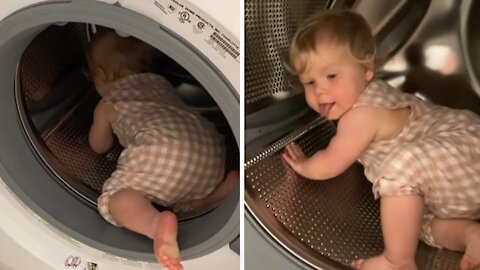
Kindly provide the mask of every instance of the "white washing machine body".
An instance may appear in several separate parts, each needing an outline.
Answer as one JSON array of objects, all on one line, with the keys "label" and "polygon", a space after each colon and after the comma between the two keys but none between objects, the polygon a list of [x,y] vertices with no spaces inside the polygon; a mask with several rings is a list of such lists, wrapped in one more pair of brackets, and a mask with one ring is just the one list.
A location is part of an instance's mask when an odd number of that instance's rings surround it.
[{"label": "white washing machine body", "polygon": [[[41,270],[75,269],[84,270],[127,270],[150,269],[161,269],[159,265],[154,262],[138,261],[115,256],[91,247],[80,242],[53,227],[31,210],[26,207],[3,183],[0,187],[0,203],[2,207],[0,214],[1,227],[0,236],[0,268],[7,270],[32,269]],[[217,269],[240,270],[240,257],[226,245],[207,255],[182,262],[185,269],[205,270],[210,269]]]},{"label": "white washing machine body", "polygon": [[[227,90],[209,92],[226,117],[235,135],[238,146],[239,136],[240,52],[239,42],[240,32],[240,2],[213,0],[192,2],[181,0],[158,0],[152,1],[126,0],[114,1],[110,0],[96,1],[90,0],[56,1],[22,0],[20,1],[0,1],[0,25],[7,24],[1,32],[5,39],[0,42],[0,47],[4,45],[4,51],[0,53],[6,55],[11,48],[5,36],[14,35],[8,31],[9,25],[28,28],[33,24],[54,24],[58,18],[58,25],[70,16],[72,21],[101,24],[106,26],[119,25],[122,31],[136,36],[157,47],[162,46],[154,35],[142,33],[142,27],[135,26],[136,18],[114,19],[105,12],[105,18],[94,11],[99,4],[103,8],[122,8],[143,17],[148,21],[158,23],[162,31],[180,41],[181,45],[189,49],[208,66],[218,74],[211,79],[208,71],[191,64],[190,54],[183,51],[178,51],[176,46],[164,46],[160,49],[184,67],[208,90],[210,81],[220,80]],[[53,269],[111,270],[160,269],[151,256],[146,259],[137,259],[107,251],[69,234],[70,230],[63,230],[61,226],[45,217],[51,215],[40,208],[33,210],[31,206],[31,200],[15,185],[13,181],[7,182],[5,178],[13,178],[8,167],[0,163],[0,230],[9,237],[0,242],[1,250],[9,249],[8,245],[14,245],[25,251],[21,258],[0,258],[7,261],[0,264],[15,269],[19,269],[15,262],[24,265],[30,259],[23,257],[27,253],[38,268]],[[240,256],[231,250],[227,244],[234,239],[224,239],[222,247],[216,242],[213,249],[205,252],[200,244],[200,251],[187,251],[187,259],[184,263],[186,269],[240,269]],[[52,5],[38,12],[39,16],[25,17],[19,21],[11,18],[31,8]],[[237,215],[237,224],[232,224],[220,230],[228,230],[230,235],[239,235],[239,206],[237,197],[237,204],[232,216]],[[76,8],[67,8],[63,15],[55,11],[56,5],[79,5],[78,12]],[[19,164],[20,170],[30,170],[23,167]],[[46,12],[53,8],[52,13]]]}]

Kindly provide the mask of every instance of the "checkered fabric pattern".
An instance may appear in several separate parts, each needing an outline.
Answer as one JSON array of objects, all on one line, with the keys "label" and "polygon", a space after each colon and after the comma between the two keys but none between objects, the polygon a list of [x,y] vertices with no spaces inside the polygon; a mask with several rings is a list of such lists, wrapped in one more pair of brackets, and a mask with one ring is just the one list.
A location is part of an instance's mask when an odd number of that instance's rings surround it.
[{"label": "checkered fabric pattern", "polygon": [[429,245],[438,247],[430,233],[430,224],[434,217],[445,218],[457,218],[480,219],[480,116],[466,110],[457,110],[435,105],[421,100],[414,96],[402,92],[381,81],[372,81],[354,106],[370,105],[393,109],[410,106],[412,110],[409,123],[396,139],[391,140],[374,142],[357,160],[365,166],[365,175],[373,184],[373,190],[375,197],[418,194],[424,198],[426,209],[423,226],[422,239]]},{"label": "checkered fabric pattern", "polygon": [[175,93],[173,86],[163,77],[152,73],[130,75],[115,82],[108,95],[104,97],[101,101],[113,103],[119,115],[112,127],[121,144],[125,147],[119,158],[116,170],[104,184],[102,194],[98,200],[99,211],[106,220],[115,225],[119,226],[111,216],[108,209],[109,198],[115,193],[125,188],[131,188],[139,191],[151,200],[165,207],[174,207],[179,204],[184,204],[190,200],[202,198],[209,194],[221,181],[224,174],[225,152],[223,138],[218,133],[213,125],[183,103]]}]

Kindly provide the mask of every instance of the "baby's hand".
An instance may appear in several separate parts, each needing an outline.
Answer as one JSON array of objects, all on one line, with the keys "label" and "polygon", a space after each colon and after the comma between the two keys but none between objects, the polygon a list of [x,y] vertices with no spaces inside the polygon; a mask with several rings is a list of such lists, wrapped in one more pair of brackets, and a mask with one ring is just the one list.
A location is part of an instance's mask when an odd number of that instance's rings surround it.
[{"label": "baby's hand", "polygon": [[292,169],[296,171],[297,173],[302,174],[303,166],[304,162],[308,159],[307,158],[300,147],[295,143],[291,143],[285,147],[285,150],[282,156],[284,160],[288,163]]}]

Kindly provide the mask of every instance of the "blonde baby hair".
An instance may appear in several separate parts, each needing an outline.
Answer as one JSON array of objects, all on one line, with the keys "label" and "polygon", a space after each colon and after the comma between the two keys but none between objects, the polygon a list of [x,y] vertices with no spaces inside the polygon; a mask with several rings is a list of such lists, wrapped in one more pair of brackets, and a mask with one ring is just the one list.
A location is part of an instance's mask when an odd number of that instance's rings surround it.
[{"label": "blonde baby hair", "polygon": [[345,45],[354,60],[363,64],[375,58],[375,40],[368,24],[362,16],[354,12],[347,10],[326,10],[314,14],[306,19],[300,26],[294,35],[289,47],[289,63],[286,68],[292,75],[297,76],[302,73],[307,69],[311,59],[312,54],[315,53],[315,47],[317,43],[324,42],[332,42],[339,45]]},{"label": "blonde baby hair", "polygon": [[87,54],[92,69],[98,68],[102,69],[114,80],[118,79],[131,74],[145,72],[149,70],[155,50],[153,47],[132,36],[126,37],[120,36],[110,29],[106,28],[99,28],[98,32],[93,37],[88,50]]}]

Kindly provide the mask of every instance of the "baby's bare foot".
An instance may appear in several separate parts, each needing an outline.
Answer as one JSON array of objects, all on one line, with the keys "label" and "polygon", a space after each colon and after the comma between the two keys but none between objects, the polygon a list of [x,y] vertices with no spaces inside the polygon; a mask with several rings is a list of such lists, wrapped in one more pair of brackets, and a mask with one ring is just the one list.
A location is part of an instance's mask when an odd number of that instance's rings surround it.
[{"label": "baby's bare foot", "polygon": [[182,270],[183,268],[180,262],[180,257],[179,250],[177,242],[177,219],[174,213],[168,211],[164,211],[158,214],[158,227],[153,239],[154,243],[154,252],[157,259],[159,263],[163,265],[166,269],[171,270]]},{"label": "baby's bare foot", "polygon": [[225,180],[220,183],[214,192],[218,198],[216,198],[220,201],[224,199],[238,186],[239,182],[239,171],[231,170],[228,174],[225,179]]},{"label": "baby's bare foot", "polygon": [[476,224],[467,234],[467,243],[465,252],[460,262],[460,269],[463,270],[471,269],[475,267],[480,267],[480,224]]},{"label": "baby's bare foot", "polygon": [[230,171],[226,178],[220,183],[218,185],[209,195],[204,198],[196,200],[191,201],[190,205],[194,212],[204,212],[211,209],[216,206],[222,201],[238,186],[239,182],[239,171]]},{"label": "baby's bare foot", "polygon": [[362,270],[380,270],[378,269],[387,270],[417,270],[414,260],[407,262],[401,264],[403,265],[396,265],[391,262],[382,254],[378,256],[372,257],[368,259],[363,259],[355,260],[351,265],[352,268]]}]

